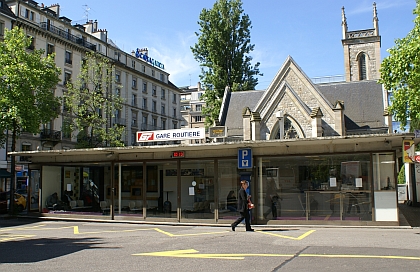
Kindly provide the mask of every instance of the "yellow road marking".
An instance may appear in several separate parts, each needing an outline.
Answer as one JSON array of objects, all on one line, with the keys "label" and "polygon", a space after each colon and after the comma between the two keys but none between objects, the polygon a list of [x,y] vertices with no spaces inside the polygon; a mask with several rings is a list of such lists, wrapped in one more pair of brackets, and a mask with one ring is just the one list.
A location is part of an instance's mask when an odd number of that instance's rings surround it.
[{"label": "yellow road marking", "polygon": [[420,257],[408,256],[397,256],[375,255],[353,255],[339,254],[335,255],[323,254],[260,254],[256,253],[246,254],[198,254],[199,251],[192,249],[187,249],[185,250],[179,250],[169,251],[155,252],[143,253],[131,254],[134,256],[144,256],[165,257],[188,258],[220,259],[241,260],[245,259],[245,257],[289,257],[287,258],[296,257],[304,257],[327,258],[360,258],[383,259],[393,259],[416,260],[420,261]]},{"label": "yellow road marking", "polygon": [[14,240],[28,238],[34,237],[36,235],[15,235],[1,234],[0,237],[0,243],[3,242]]},{"label": "yellow road marking", "polygon": [[46,225],[35,225],[37,226],[23,227],[12,227],[4,228],[0,229],[0,232],[10,231],[13,230],[13,231],[18,230],[28,230],[28,229],[32,230],[36,230],[36,229],[44,226]]},{"label": "yellow road marking", "polygon": [[198,233],[192,234],[173,234],[162,230],[158,228],[154,228],[154,230],[163,234],[167,235],[171,237],[180,237],[191,236],[208,235],[224,233],[230,232],[229,231],[211,232]]},{"label": "yellow road marking", "polygon": [[87,232],[79,232],[79,230],[78,226],[73,226],[73,231],[75,235],[82,234],[80,235],[89,234],[94,234],[107,233],[111,233],[128,232],[133,232],[138,231],[149,230],[151,229],[138,229],[120,230],[105,231]]},{"label": "yellow road marking", "polygon": [[145,253],[131,254],[134,256],[147,256],[166,257],[189,258],[195,258],[216,259],[225,259],[238,260],[242,260],[246,257],[293,257],[293,254],[197,254],[199,251],[192,249],[188,249],[186,250],[181,250],[169,251],[157,252]]},{"label": "yellow road marking", "polygon": [[278,237],[287,239],[296,240],[301,240],[308,236],[314,232],[315,232],[315,230],[311,230],[309,231],[308,231],[298,237],[294,237],[282,235],[277,234],[269,232],[261,231],[256,231],[260,233],[261,233]]}]

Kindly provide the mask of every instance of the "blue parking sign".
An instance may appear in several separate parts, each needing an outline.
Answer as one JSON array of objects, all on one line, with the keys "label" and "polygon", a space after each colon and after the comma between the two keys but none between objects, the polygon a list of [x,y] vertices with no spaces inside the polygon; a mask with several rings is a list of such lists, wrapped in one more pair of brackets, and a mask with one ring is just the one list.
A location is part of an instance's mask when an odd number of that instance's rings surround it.
[{"label": "blue parking sign", "polygon": [[239,149],[238,152],[238,169],[243,169],[252,168],[252,149],[250,148],[247,148],[243,149]]}]

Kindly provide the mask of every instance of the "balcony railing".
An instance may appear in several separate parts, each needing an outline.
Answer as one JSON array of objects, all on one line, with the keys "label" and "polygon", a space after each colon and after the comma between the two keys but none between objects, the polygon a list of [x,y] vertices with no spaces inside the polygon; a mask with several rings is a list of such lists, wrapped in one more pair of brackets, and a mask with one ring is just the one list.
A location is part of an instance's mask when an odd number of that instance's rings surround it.
[{"label": "balcony railing", "polygon": [[161,127],[156,126],[149,124],[142,123],[141,126],[141,130],[144,131],[157,130],[161,130]]},{"label": "balcony railing", "polygon": [[54,141],[54,142],[61,141],[61,131],[57,131],[49,129],[44,129],[40,131],[40,136],[41,140]]},{"label": "balcony railing", "polygon": [[112,120],[113,124],[124,125],[124,126],[126,125],[126,121],[125,118],[113,117]]},{"label": "balcony railing", "polygon": [[40,25],[41,28],[57,35],[74,43],[78,44],[87,48],[91,50],[96,51],[96,45],[92,44],[93,43],[88,42],[82,38],[71,34],[61,29],[51,25],[49,25],[45,22],[41,22]]}]

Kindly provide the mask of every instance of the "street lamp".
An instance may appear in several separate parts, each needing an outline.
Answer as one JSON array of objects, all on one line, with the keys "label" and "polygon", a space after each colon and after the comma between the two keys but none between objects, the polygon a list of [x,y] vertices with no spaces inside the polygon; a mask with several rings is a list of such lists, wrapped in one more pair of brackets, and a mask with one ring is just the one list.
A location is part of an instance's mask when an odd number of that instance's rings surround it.
[{"label": "street lamp", "polygon": [[282,110],[279,110],[276,114],[277,120],[278,118],[279,128],[279,140],[284,139],[284,114]]}]

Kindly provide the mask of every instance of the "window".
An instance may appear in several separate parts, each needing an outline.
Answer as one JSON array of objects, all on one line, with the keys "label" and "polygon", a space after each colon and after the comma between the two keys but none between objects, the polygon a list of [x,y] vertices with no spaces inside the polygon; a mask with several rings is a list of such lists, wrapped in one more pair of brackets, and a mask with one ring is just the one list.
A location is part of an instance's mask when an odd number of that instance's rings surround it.
[{"label": "window", "polygon": [[161,129],[165,130],[166,128],[166,120],[162,119],[161,122]]},{"label": "window", "polygon": [[142,119],[142,123],[146,125],[147,123],[148,118],[147,114],[143,114]]},{"label": "window", "polygon": [[132,106],[137,106],[137,95],[136,94],[132,94]]},{"label": "window", "polygon": [[176,112],[177,114],[176,108],[173,108],[173,118],[176,118]]},{"label": "window", "polygon": [[202,105],[201,104],[197,104],[196,107],[196,111],[202,111]]},{"label": "window", "polygon": [[160,80],[163,81],[164,81],[164,74],[162,72],[160,75]]},{"label": "window", "polygon": [[157,128],[157,118],[153,117],[152,120],[152,126],[155,128]]},{"label": "window", "polygon": [[155,70],[152,69],[152,75],[154,78],[155,74]]},{"label": "window", "polygon": [[202,116],[193,116],[193,122],[202,122]]},{"label": "window", "polygon": [[47,45],[47,49],[46,51],[47,55],[51,55],[51,54],[55,53],[55,46],[52,44],[48,43]]},{"label": "window", "polygon": [[161,89],[161,99],[166,99],[165,96],[166,96],[165,93],[165,89]]},{"label": "window", "polygon": [[35,18],[34,13],[35,12],[30,11],[29,14],[29,20],[34,21],[34,16]]},{"label": "window", "polygon": [[163,103],[161,106],[161,114],[164,115],[166,114],[165,110],[165,106]]},{"label": "window", "polygon": [[147,82],[143,82],[143,90],[141,90],[145,93],[147,93]]},{"label": "window", "polygon": [[137,114],[139,114],[135,111],[132,111],[132,120],[131,125],[132,127],[136,127],[138,126],[137,123]]},{"label": "window", "polygon": [[365,80],[367,79],[366,66],[366,57],[364,53],[360,54],[358,63],[359,65],[359,80]]},{"label": "window", "polygon": [[71,139],[71,131],[71,117],[63,117],[62,132],[63,138]]},{"label": "window", "polygon": [[[3,37],[4,35],[4,29],[5,27],[4,22],[0,21],[0,37]],[[0,3],[2,3],[1,1]]]},{"label": "window", "polygon": [[137,89],[137,80],[138,79],[134,78],[132,80],[132,87],[133,89]]},{"label": "window", "polygon": [[132,133],[131,134],[131,139],[132,145],[135,145],[136,143],[136,132]]},{"label": "window", "polygon": [[156,106],[156,101],[153,100],[152,103],[152,112],[156,112],[157,111]]},{"label": "window", "polygon": [[66,86],[68,82],[69,84],[71,81],[71,73],[69,72],[65,72],[64,75],[64,80],[63,85],[64,85]]},{"label": "window", "polygon": [[177,97],[175,93],[173,93],[173,101],[172,102],[176,104],[177,102]]},{"label": "window", "polygon": [[132,60],[132,66],[131,64],[132,68],[134,68],[135,70],[136,65],[136,61],[134,60]]},{"label": "window", "polygon": [[115,93],[117,97],[120,97],[121,95],[121,90],[117,88],[116,91],[116,93]]},{"label": "window", "polygon": [[143,109],[147,109],[147,98],[143,98],[143,102],[142,107]]},{"label": "window", "polygon": [[[21,147],[21,151],[31,151],[31,144],[27,143],[23,143]],[[24,156],[20,156],[20,161],[29,161],[29,157]]]},{"label": "window", "polygon": [[66,50],[65,55],[65,64],[72,64],[72,52]]},{"label": "window", "polygon": [[157,93],[156,95],[156,85],[152,85],[152,95],[156,97]]},{"label": "window", "polygon": [[120,83],[121,81],[121,77],[120,72],[116,72],[115,77],[116,82]]},{"label": "window", "polygon": [[142,72],[145,73],[146,72],[145,65],[142,65]]},{"label": "window", "polygon": [[177,129],[177,122],[173,122],[173,129]]},{"label": "window", "polygon": [[31,43],[28,47],[29,50],[34,50],[35,48],[35,37],[31,36],[29,36],[27,37],[31,39]]}]

